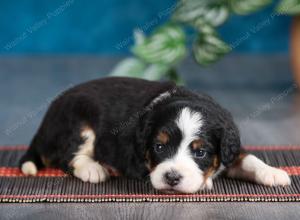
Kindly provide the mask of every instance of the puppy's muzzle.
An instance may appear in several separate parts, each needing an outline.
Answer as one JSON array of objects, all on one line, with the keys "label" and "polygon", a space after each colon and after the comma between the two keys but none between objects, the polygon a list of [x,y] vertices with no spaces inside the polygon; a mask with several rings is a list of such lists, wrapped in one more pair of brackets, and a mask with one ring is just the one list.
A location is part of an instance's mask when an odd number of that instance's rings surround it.
[{"label": "puppy's muzzle", "polygon": [[169,186],[173,187],[179,184],[182,178],[182,177],[177,171],[173,170],[170,171],[165,173],[164,176],[164,180]]}]

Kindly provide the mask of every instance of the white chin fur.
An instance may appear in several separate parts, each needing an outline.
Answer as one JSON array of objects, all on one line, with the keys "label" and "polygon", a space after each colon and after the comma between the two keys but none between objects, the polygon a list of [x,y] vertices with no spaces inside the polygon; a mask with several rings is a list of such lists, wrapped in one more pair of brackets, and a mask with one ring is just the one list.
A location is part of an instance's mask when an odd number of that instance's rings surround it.
[{"label": "white chin fur", "polygon": [[[160,164],[151,172],[150,177],[151,182],[154,188],[160,190],[167,190],[171,189],[179,192],[186,193],[194,193],[198,191],[207,185],[204,183],[204,179],[202,171],[197,168],[196,166],[192,166],[189,164],[177,164],[171,161],[167,161]],[[182,179],[179,184],[173,187],[172,187],[165,183],[164,178],[164,174],[171,170],[175,170],[180,173],[181,176],[182,174]]]},{"label": "white chin fur", "polygon": [[21,169],[22,173],[26,175],[30,175],[35,176],[37,173],[37,168],[35,164],[31,161],[26,161],[28,162],[23,163],[21,167]]}]

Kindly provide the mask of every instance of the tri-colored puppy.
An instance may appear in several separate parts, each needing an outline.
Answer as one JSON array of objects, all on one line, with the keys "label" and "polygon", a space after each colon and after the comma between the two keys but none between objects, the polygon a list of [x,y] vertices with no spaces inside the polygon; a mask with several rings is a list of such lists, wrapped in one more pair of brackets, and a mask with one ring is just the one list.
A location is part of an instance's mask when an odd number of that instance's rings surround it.
[{"label": "tri-colored puppy", "polygon": [[165,82],[152,82],[138,79],[124,78],[106,78],[88,82],[70,89],[57,98],[51,105],[27,152],[21,160],[20,167],[25,175],[36,175],[39,168],[48,166],[60,168],[86,182],[97,183],[107,180],[110,175],[134,178],[144,178],[149,175],[154,188],[161,190],[193,193],[205,188],[212,188],[214,177],[223,170],[229,177],[246,179],[261,184],[271,186],[285,186],[291,183],[290,178],[285,171],[269,166],[254,156],[247,153],[241,149],[240,137],[231,115],[208,96],[195,93],[171,83]]}]

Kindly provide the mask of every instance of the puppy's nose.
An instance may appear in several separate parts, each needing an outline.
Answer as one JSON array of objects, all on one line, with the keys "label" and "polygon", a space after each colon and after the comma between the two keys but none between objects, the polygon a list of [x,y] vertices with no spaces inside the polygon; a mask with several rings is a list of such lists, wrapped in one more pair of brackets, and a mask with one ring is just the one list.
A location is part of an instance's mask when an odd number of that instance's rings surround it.
[{"label": "puppy's nose", "polygon": [[178,185],[178,184],[180,181],[182,177],[179,173],[173,170],[172,171],[166,172],[164,176],[165,180],[167,184],[173,187],[173,186]]}]

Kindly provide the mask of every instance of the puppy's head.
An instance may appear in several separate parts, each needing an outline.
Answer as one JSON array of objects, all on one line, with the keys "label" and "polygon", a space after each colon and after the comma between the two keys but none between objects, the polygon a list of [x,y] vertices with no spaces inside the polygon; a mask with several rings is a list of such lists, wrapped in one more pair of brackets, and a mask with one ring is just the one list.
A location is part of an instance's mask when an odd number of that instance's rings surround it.
[{"label": "puppy's head", "polygon": [[218,170],[222,164],[226,166],[232,162],[237,156],[240,145],[238,132],[231,121],[225,124],[232,124],[233,126],[225,127],[213,118],[192,107],[185,106],[178,108],[167,108],[160,112],[155,118],[152,125],[152,134],[148,141],[147,161],[147,165],[150,171],[150,177],[153,187],[159,190],[168,191],[174,191],[186,193],[194,193],[201,189],[212,187],[212,176]]}]

